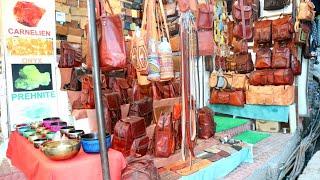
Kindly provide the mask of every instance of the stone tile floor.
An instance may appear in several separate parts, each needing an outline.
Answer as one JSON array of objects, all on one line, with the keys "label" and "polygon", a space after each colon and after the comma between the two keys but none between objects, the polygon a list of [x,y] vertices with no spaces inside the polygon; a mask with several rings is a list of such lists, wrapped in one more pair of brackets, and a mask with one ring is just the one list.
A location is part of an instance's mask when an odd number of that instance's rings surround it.
[{"label": "stone tile floor", "polygon": [[303,171],[303,173],[299,176],[298,180],[307,180],[316,179],[320,179],[320,162],[319,164],[320,158],[320,151],[317,151],[313,156]]}]

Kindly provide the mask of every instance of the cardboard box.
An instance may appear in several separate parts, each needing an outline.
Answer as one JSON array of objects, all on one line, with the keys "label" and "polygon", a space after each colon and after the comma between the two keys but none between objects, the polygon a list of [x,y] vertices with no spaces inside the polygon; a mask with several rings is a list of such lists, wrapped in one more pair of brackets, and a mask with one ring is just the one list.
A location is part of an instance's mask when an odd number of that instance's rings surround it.
[{"label": "cardboard box", "polygon": [[87,8],[83,8],[71,7],[70,11],[71,9],[71,15],[76,16],[88,16]]},{"label": "cardboard box", "polygon": [[83,36],[84,32],[82,29],[76,28],[71,28],[71,26],[68,30],[68,35],[81,36]]},{"label": "cardboard box", "polygon": [[56,1],[55,6],[56,11],[62,12],[68,14],[70,13],[70,6],[65,5],[61,3],[57,3]]},{"label": "cardboard box", "polygon": [[256,130],[266,132],[276,133],[280,131],[280,123],[278,122],[266,121],[260,120],[256,120]]},{"label": "cardboard box", "polygon": [[60,24],[56,24],[56,34],[63,35],[68,35],[68,27],[66,26],[64,26]]},{"label": "cardboard box", "polygon": [[67,35],[67,41],[69,42],[81,44],[82,40],[82,37],[81,36]]}]

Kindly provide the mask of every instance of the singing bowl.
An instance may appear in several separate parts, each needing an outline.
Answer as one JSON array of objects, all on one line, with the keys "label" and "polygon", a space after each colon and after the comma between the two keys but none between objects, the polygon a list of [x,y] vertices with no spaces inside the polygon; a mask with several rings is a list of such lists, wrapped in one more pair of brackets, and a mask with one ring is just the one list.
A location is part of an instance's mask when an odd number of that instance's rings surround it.
[{"label": "singing bowl", "polygon": [[25,131],[24,130],[23,135],[26,139],[27,138],[30,136],[35,134],[37,132],[34,130],[30,129]]},{"label": "singing bowl", "polygon": [[47,141],[47,139],[45,138],[38,138],[40,139],[35,139],[33,142],[35,148],[40,148],[41,145]]},{"label": "singing bowl", "polygon": [[23,132],[31,129],[29,128],[31,127],[26,126],[26,128],[24,125],[23,127],[19,127],[18,130],[19,134],[22,135],[23,135]]},{"label": "singing bowl", "polygon": [[54,122],[60,122],[61,121],[59,117],[50,117],[52,118],[47,118],[43,119],[43,126],[47,128],[50,128],[50,124]]},{"label": "singing bowl", "polygon": [[42,150],[47,157],[53,160],[64,160],[72,158],[77,155],[81,147],[81,144],[79,140],[75,140],[69,139],[68,140],[56,141],[51,141],[47,142],[42,145]]},{"label": "singing bowl", "polygon": [[29,142],[32,142],[32,144],[34,140],[39,139],[43,137],[41,134],[35,133],[37,134],[31,135],[28,137]]},{"label": "singing bowl", "polygon": [[19,133],[19,128],[28,127],[29,127],[29,125],[24,123],[25,124],[19,124],[14,126],[14,127]]},{"label": "singing bowl", "polygon": [[81,136],[82,134],[83,136],[84,132],[83,130],[72,130],[70,131],[66,134],[68,138],[73,139],[79,139]]},{"label": "singing bowl", "polygon": [[46,138],[49,140],[52,140],[55,136],[55,132],[49,132],[46,134]]},{"label": "singing bowl", "polygon": [[[88,133],[90,134],[85,134],[81,136],[81,142],[84,152],[89,153],[98,153],[100,152],[100,148],[98,136],[98,133]],[[111,137],[107,132],[106,134],[105,142],[106,144],[106,148],[109,148],[111,145]]]},{"label": "singing bowl", "polygon": [[36,130],[37,133],[42,133],[42,131],[43,131],[47,128],[45,127],[38,127]]},{"label": "singing bowl", "polygon": [[74,126],[65,126],[67,127],[63,127],[60,129],[60,133],[63,135],[64,134],[68,134],[70,131],[75,130]]}]

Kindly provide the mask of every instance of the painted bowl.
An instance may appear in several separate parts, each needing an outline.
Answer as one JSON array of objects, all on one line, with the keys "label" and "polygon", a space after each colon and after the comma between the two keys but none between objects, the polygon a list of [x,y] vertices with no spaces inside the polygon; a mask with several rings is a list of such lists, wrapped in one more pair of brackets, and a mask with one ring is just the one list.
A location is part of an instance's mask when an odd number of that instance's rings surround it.
[{"label": "painted bowl", "polygon": [[53,160],[64,160],[72,158],[77,155],[81,147],[81,144],[79,140],[69,139],[67,140],[57,141],[53,141],[47,142],[42,145],[42,150],[47,157]]},{"label": "painted bowl", "polygon": [[43,131],[47,128],[45,127],[38,127],[36,130],[37,133],[42,133],[42,131]]},{"label": "painted bowl", "polygon": [[44,127],[49,128],[50,128],[50,124],[54,122],[60,122],[61,121],[59,117],[50,117],[52,118],[47,118],[43,119],[43,123],[42,121]]},{"label": "painted bowl", "polygon": [[60,132],[63,136],[63,134],[67,134],[70,132],[68,131],[75,130],[74,126],[65,126],[67,127],[62,127],[60,130]]},{"label": "painted bowl", "polygon": [[23,132],[31,129],[30,127],[22,127],[18,128],[18,131],[20,135],[23,135]]},{"label": "painted bowl", "polygon": [[41,133],[44,137],[48,132],[52,132],[50,130],[46,129],[44,129]]},{"label": "painted bowl", "polygon": [[[100,152],[100,148],[98,136],[98,133],[88,133],[90,134],[85,134],[81,136],[81,142],[84,152],[89,153],[98,153]],[[111,145],[111,137],[107,132],[106,134],[105,142],[106,144],[106,148],[109,148]]]},{"label": "painted bowl", "polygon": [[30,127],[33,129],[37,129],[37,128],[42,126],[42,122],[34,122],[30,124]]},{"label": "painted bowl", "polygon": [[49,141],[45,138],[38,138],[40,139],[35,139],[33,142],[35,148],[40,148],[41,145],[47,141]]},{"label": "painted bowl", "polygon": [[46,134],[46,138],[49,140],[53,140],[55,136],[56,133],[54,132],[49,132]]},{"label": "painted bowl", "polygon": [[85,134],[84,133],[84,131],[82,130],[72,130],[70,131],[66,134],[68,138],[73,139],[80,139],[81,135]]},{"label": "painted bowl", "polygon": [[49,128],[52,132],[56,132],[61,130],[60,129],[63,127],[66,127],[67,125],[67,123],[65,122],[59,121],[61,122],[54,122],[50,124],[50,128]]},{"label": "painted bowl", "polygon": [[29,142],[32,142],[32,144],[34,140],[39,139],[43,137],[41,134],[37,133],[33,135],[30,135],[28,138]]},{"label": "painted bowl", "polygon": [[21,124],[19,124],[14,126],[14,128],[17,129],[15,130],[19,132],[19,128],[27,127],[31,127],[27,124],[25,123]]},{"label": "painted bowl", "polygon": [[35,130],[31,129],[24,131],[23,134],[24,137],[27,138],[30,136],[35,134],[37,132]]}]

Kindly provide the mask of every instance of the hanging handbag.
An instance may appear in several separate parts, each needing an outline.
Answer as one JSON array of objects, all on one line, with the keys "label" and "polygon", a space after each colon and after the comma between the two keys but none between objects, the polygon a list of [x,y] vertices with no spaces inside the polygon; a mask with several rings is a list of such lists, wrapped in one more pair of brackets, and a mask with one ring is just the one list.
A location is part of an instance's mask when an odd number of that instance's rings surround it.
[{"label": "hanging handbag", "polygon": [[241,89],[245,90],[247,86],[248,82],[248,76],[245,74],[237,74],[232,72],[230,73],[224,73],[224,77],[225,77],[228,83],[232,89]]},{"label": "hanging handbag", "polygon": [[209,138],[214,136],[215,134],[215,128],[214,117],[214,113],[211,109],[207,107],[204,107],[198,110],[198,125],[199,123],[198,130],[198,137],[202,139],[209,139]]},{"label": "hanging handbag", "polygon": [[[253,35],[251,26],[249,25],[244,25],[243,27],[242,22],[239,22],[241,23],[235,25],[233,31],[233,36],[239,39],[244,39],[249,40],[251,39]],[[243,32],[246,31],[245,33]]]},{"label": "hanging handbag", "polygon": [[295,26],[295,39],[294,39],[296,44],[302,45],[306,45],[308,42],[311,29],[310,29],[309,25],[304,23],[300,23],[299,21],[296,21]]},{"label": "hanging handbag", "polygon": [[196,21],[198,30],[201,29],[201,30],[208,29],[212,29],[213,27],[213,4],[211,4],[211,0],[208,0],[208,3],[202,3],[198,5],[198,13]]},{"label": "hanging handbag", "polygon": [[287,106],[293,104],[295,95],[294,91],[295,87],[293,86],[248,86],[248,88],[246,92],[246,103],[249,104],[270,105]]},{"label": "hanging handbag", "polygon": [[234,53],[247,54],[248,52],[248,43],[247,41],[243,39],[241,40],[237,40],[234,38],[232,42],[233,49]]},{"label": "hanging handbag", "polygon": [[70,78],[70,83],[64,85],[63,89],[67,90],[76,91],[81,91],[82,87],[81,88],[82,84],[82,77],[86,75],[86,70],[81,67],[74,67],[76,68],[72,68],[71,79]]},{"label": "hanging handbag", "polygon": [[129,97],[129,93],[128,93],[130,88],[130,84],[129,86],[127,79],[123,78],[114,78],[112,85],[112,87],[113,91],[119,93],[121,98],[121,104],[126,104],[130,103],[130,99],[132,99],[132,97]]},{"label": "hanging handbag", "polygon": [[308,0],[301,0],[299,6],[297,18],[299,20],[309,21],[313,21],[315,17],[315,12],[316,14],[315,10],[314,12],[315,6],[312,1]]},{"label": "hanging handbag", "polygon": [[202,56],[212,56],[214,53],[215,49],[215,45],[213,37],[213,31],[199,31],[197,32],[198,36],[198,41],[199,55]]},{"label": "hanging handbag", "polygon": [[245,95],[243,90],[225,90],[221,91],[213,89],[211,94],[210,101],[211,104],[227,104],[235,106],[244,106],[245,102]]},{"label": "hanging handbag", "polygon": [[[242,7],[239,1],[243,1],[241,0],[238,0],[234,1],[234,2],[232,6],[232,14],[234,19],[240,21],[243,19],[246,21],[250,20],[252,16],[252,7],[248,5],[244,5],[243,3]],[[242,17],[241,9],[243,9],[244,13],[244,16]]]},{"label": "hanging handbag", "polygon": [[60,57],[58,67],[61,68],[68,68],[77,67],[81,66],[82,62],[82,52],[81,46],[80,44],[70,43],[66,41],[61,41],[60,50]]},{"label": "hanging handbag", "polygon": [[291,56],[290,49],[286,46],[288,45],[281,45],[278,43],[276,43],[273,48],[272,53],[272,63],[271,67],[274,69],[281,69],[290,68],[290,64]]},{"label": "hanging handbag", "polygon": [[272,21],[270,20],[259,20],[254,23],[254,42],[258,44],[266,44],[264,43],[271,44],[272,42],[272,28],[271,30],[272,25]]},{"label": "hanging handbag", "polygon": [[233,55],[231,57],[231,55],[227,57],[226,57],[225,61],[226,71],[236,71],[236,64],[235,59]]},{"label": "hanging handbag", "polygon": [[155,157],[158,157],[167,158],[172,154],[174,153],[175,149],[175,143],[174,132],[172,122],[171,113],[161,113],[160,117],[156,125],[155,132]]},{"label": "hanging handbag", "polygon": [[252,6],[253,16],[252,14],[252,19],[253,21],[257,21],[260,17],[260,13],[261,15],[260,10],[261,12],[260,4],[260,0],[246,0],[246,3],[251,6]]},{"label": "hanging handbag", "polygon": [[[100,0],[96,0],[97,14],[97,18],[96,23],[97,29],[99,53],[99,61],[100,67],[102,71],[108,71],[125,68],[126,64],[126,54],[124,37],[123,32],[122,21],[119,15],[114,15],[112,9],[110,7],[112,15],[107,16],[105,10],[104,3]],[[90,69],[92,66],[92,60],[91,51],[88,51],[87,61],[87,65]],[[89,50],[92,49],[90,42],[90,38],[87,39],[87,41]],[[88,28],[86,28],[87,33],[87,37],[91,36]],[[108,0],[107,1],[108,6],[111,7]]]},{"label": "hanging handbag", "polygon": [[283,9],[284,7],[289,5],[290,4],[290,0],[264,0],[264,10],[276,10]]},{"label": "hanging handbag", "polygon": [[221,69],[220,68],[224,71],[226,70],[226,58],[221,56],[215,56],[215,68],[217,71]]},{"label": "hanging handbag", "polygon": [[116,124],[121,118],[121,98],[119,93],[117,92],[113,92],[109,93],[104,93],[103,96],[103,103],[106,109],[105,110],[108,115],[109,124],[110,126],[110,130],[107,132],[113,133],[114,128]]},{"label": "hanging handbag", "polygon": [[236,71],[241,74],[244,74],[249,73],[254,70],[254,67],[251,55],[251,53],[246,53],[248,54],[240,54],[234,55],[235,60],[236,64]]},{"label": "hanging handbag", "polygon": [[292,85],[294,81],[294,77],[293,73],[291,69],[269,69],[265,70],[258,70],[251,73],[249,77],[249,84],[255,86],[274,85]]},{"label": "hanging handbag", "polygon": [[261,47],[263,48],[259,48],[256,53],[256,57],[255,66],[256,69],[266,69],[271,68],[272,62],[272,50],[271,52],[270,48],[265,48]]},{"label": "hanging handbag", "polygon": [[153,102],[152,98],[143,98],[145,99],[140,99],[142,100],[135,101],[130,104],[129,113],[128,115],[131,116],[143,117],[145,121],[147,128],[150,124],[151,125],[153,118]]},{"label": "hanging handbag", "polygon": [[177,0],[179,9],[182,12],[187,12],[189,10],[196,12],[197,10],[197,1],[195,0]]},{"label": "hanging handbag", "polygon": [[292,35],[294,31],[293,25],[292,23],[292,19],[290,15],[287,15],[283,17],[278,18],[280,19],[273,20],[272,25],[272,39],[275,41],[283,41],[292,39]]}]

